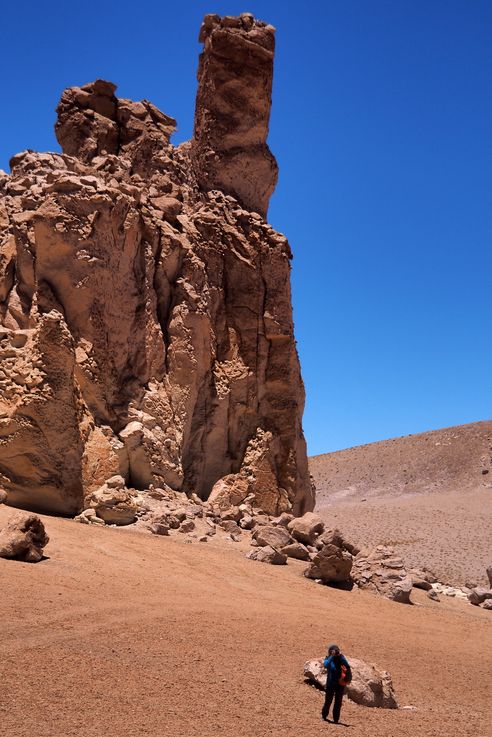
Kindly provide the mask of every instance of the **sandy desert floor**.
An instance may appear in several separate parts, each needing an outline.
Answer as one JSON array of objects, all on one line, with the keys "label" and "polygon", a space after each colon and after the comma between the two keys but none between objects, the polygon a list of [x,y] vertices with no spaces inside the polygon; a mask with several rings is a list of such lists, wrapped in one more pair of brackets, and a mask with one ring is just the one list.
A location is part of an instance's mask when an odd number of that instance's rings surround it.
[{"label": "sandy desert floor", "polygon": [[[43,517],[51,541],[45,551],[48,558],[37,565],[0,559],[2,637],[0,647],[0,730],[3,737],[135,737],[142,735],[185,737],[267,737],[345,733],[356,737],[485,736],[490,733],[490,694],[492,667],[491,613],[450,598],[438,604],[415,591],[414,606],[399,605],[364,592],[346,592],[320,586],[302,576],[305,564],[290,560],[288,566],[274,567],[244,559],[244,552],[223,543],[186,543],[124,529],[87,527],[68,520]],[[328,641],[339,642],[346,654],[364,658],[391,672],[399,703],[417,707],[412,711],[368,709],[345,700],[342,717],[345,726],[320,722],[321,693],[303,683],[302,669],[305,659],[323,655]],[[0,522],[13,512],[0,508]]]},{"label": "sandy desert floor", "polygon": [[333,502],[320,496],[317,506],[317,511],[330,527],[339,527],[348,539],[362,547],[377,544],[391,545],[399,552],[408,566],[426,566],[436,573],[440,581],[459,586],[469,583],[487,585],[486,568],[492,564],[492,491],[480,489],[473,491],[468,491],[465,498],[460,492],[446,490],[424,495],[403,495],[392,498],[367,498],[366,502],[340,501]]}]

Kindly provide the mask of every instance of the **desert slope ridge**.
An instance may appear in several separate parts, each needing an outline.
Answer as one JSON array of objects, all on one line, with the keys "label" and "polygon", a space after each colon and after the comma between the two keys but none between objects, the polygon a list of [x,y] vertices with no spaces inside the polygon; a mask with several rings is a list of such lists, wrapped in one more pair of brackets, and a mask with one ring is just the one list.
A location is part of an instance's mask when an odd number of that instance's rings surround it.
[{"label": "desert slope ridge", "polygon": [[317,511],[331,524],[336,524],[352,539],[363,545],[382,543],[394,545],[409,564],[431,566],[443,580],[462,585],[467,581],[485,583],[485,567],[490,564],[490,539],[492,528],[492,421],[485,421],[383,441],[309,458],[309,466],[317,487]]},{"label": "desert slope ridge", "polygon": [[[290,561],[287,567],[271,567],[245,559],[241,551],[212,543],[203,545],[141,534],[134,530],[81,526],[70,520],[44,516],[43,520],[51,537],[46,560],[35,565],[0,559],[2,637],[0,644],[0,718],[4,737],[136,737],[142,735],[185,737],[291,737],[296,734],[324,735],[335,727],[320,721],[321,694],[303,683],[302,668],[305,659],[322,654],[328,641],[340,642],[346,652],[374,662],[391,671],[400,705],[415,705],[416,711],[367,709],[346,701],[342,715],[353,737],[429,737],[448,734],[458,737],[487,734],[487,682],[482,676],[489,670],[492,639],[488,612],[448,598],[439,605],[416,592],[414,600],[422,606],[405,606],[362,592],[346,592],[320,586],[302,576],[304,564]],[[1,508],[0,523],[14,511]],[[466,642],[466,658],[455,657]]]}]

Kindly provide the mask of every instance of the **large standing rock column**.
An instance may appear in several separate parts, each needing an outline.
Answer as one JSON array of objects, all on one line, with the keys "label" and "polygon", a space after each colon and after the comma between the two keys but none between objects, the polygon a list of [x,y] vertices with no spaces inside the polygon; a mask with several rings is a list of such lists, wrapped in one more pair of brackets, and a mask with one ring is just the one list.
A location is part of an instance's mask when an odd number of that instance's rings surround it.
[{"label": "large standing rock column", "polygon": [[109,478],[121,475],[127,485],[144,491],[154,484],[207,498],[220,478],[254,496],[258,505],[273,515],[292,508],[296,515],[314,507],[302,427],[304,392],[294,336],[290,290],[290,248],[285,236],[275,232],[256,211],[265,213],[277,168],[266,146],[273,51],[273,28],[246,17],[206,20],[206,50],[201,60],[196,139],[174,148],[169,139],[176,122],[146,100],[135,102],[117,97],[115,84],[102,80],[64,91],[58,110],[56,132],[63,154],[20,153],[11,159],[11,175],[0,174],[0,486],[7,491],[9,504],[69,514],[80,511]]},{"label": "large standing rock column", "polygon": [[270,117],[275,28],[255,19],[249,13],[237,17],[210,15],[205,17],[200,34],[200,41],[204,42],[204,49],[200,58],[192,156],[199,184],[205,190],[217,189],[233,195],[249,210],[266,215],[269,201],[277,180],[277,164],[266,143]]}]

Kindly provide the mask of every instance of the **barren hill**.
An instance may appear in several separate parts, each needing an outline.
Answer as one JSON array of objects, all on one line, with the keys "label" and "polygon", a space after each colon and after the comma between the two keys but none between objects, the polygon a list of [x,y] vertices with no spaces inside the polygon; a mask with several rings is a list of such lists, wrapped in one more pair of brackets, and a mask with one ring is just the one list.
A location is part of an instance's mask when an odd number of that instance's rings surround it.
[{"label": "barren hill", "polygon": [[482,582],[486,565],[490,563],[490,536],[492,529],[492,421],[485,421],[383,441],[310,458],[310,470],[317,486],[317,510],[330,521],[335,523],[361,544],[393,543],[409,563],[429,565],[450,582],[463,583],[468,579]]}]

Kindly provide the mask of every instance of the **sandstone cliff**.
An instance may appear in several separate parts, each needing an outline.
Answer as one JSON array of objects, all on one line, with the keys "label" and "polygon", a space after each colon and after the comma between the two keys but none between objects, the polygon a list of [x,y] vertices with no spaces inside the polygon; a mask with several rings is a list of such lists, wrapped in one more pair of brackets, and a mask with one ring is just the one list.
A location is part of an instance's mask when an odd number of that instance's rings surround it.
[{"label": "sandstone cliff", "polygon": [[205,44],[200,63],[194,139],[175,148],[169,141],[176,122],[147,101],[135,102],[115,97],[116,86],[103,80],[65,90],[57,110],[56,132],[63,154],[24,152],[13,157],[10,175],[0,173],[0,482],[12,505],[71,515],[83,508],[89,495],[115,474],[121,474],[130,488],[169,487],[206,498],[217,480],[246,483],[261,505],[274,514],[292,506],[297,514],[314,506],[301,423],[304,397],[293,331],[290,291],[290,250],[287,240],[264,220],[278,169],[267,145],[275,29],[246,14],[238,18],[206,16],[200,38]]}]

